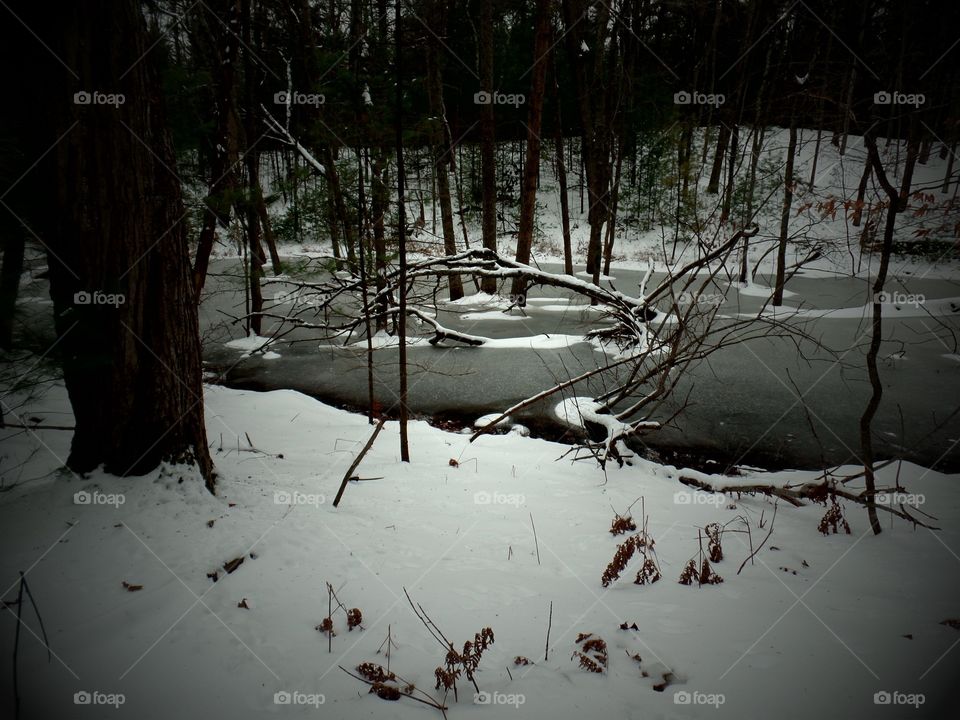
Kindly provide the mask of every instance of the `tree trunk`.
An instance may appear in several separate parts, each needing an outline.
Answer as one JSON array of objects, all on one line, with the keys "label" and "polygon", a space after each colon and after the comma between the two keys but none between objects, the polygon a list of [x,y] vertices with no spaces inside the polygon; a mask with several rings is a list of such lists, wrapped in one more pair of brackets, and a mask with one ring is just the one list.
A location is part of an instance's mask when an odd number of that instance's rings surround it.
[{"label": "tree trunk", "polygon": [[[445,254],[450,255],[456,254],[457,250],[452,208],[448,168],[450,148],[445,133],[445,114],[443,98],[442,70],[440,66],[440,53],[439,42],[430,41],[429,46],[427,64],[427,78],[429,101],[433,118],[432,146],[433,154],[433,166],[437,187],[436,198],[440,206],[441,222]],[[431,23],[440,36],[445,35],[446,19],[446,9],[438,2],[433,5],[434,12]],[[462,278],[458,275],[452,275],[448,278],[450,299],[457,300],[464,296]]]},{"label": "tree trunk", "polygon": [[872,170],[872,165],[868,158],[865,163],[863,172],[859,184],[852,219],[852,226],[859,227],[861,223],[862,213],[865,202],[866,190]]},{"label": "tree trunk", "polygon": [[[765,128],[754,126],[751,150],[751,161],[746,202],[746,211],[741,225],[745,227],[753,221],[753,205],[757,170],[765,132]],[[750,240],[749,236],[745,235],[742,249],[739,282],[744,284],[748,282],[748,257]]]},{"label": "tree trunk", "polygon": [[[952,178],[956,147],[956,143],[953,144],[948,152],[948,161],[941,189],[941,192],[945,194],[949,191],[949,188]],[[943,145],[944,149],[946,149],[947,145]]]},{"label": "tree trunk", "polygon": [[[528,108],[526,153],[521,193],[520,214],[516,256],[516,261],[525,264],[530,263],[536,206],[537,179],[540,161],[540,137],[548,62],[550,34],[550,21],[552,0],[537,0],[534,45],[534,64],[531,74],[531,86]],[[512,284],[511,295],[520,298],[520,304],[524,306],[526,289],[523,280],[519,278]]]},{"label": "tree trunk", "polygon": [[735,184],[735,175],[737,167],[737,156],[739,149],[739,125],[734,123],[729,144],[730,149],[729,154],[727,180],[725,185],[720,220],[721,225],[725,224],[729,218]]},{"label": "tree trunk", "polygon": [[556,122],[554,142],[555,142],[556,168],[559,189],[564,256],[564,270],[566,274],[573,275],[572,244],[570,229],[569,204],[567,177],[564,154],[564,144],[560,103],[558,87],[555,81],[554,86],[554,95],[556,106]]},{"label": "tree trunk", "polygon": [[911,132],[908,141],[907,153],[904,171],[902,179],[897,212],[902,212],[906,210],[909,201],[910,191],[913,176],[919,153],[919,145],[914,132]]},{"label": "tree trunk", "polygon": [[730,130],[728,126],[722,123],[719,130],[715,154],[707,189],[707,194],[718,194],[719,190],[719,184],[722,172],[722,165],[730,136]]},{"label": "tree trunk", "polygon": [[[615,112],[612,108],[620,84],[615,76],[615,57],[606,63],[607,55],[617,53],[614,44],[605,42],[610,38],[608,27],[610,8],[601,2],[591,17],[583,0],[563,0],[563,9],[566,28],[565,36],[570,62],[575,74],[578,105],[582,130],[582,153],[585,169],[588,200],[588,221],[590,228],[586,262],[586,268],[595,283],[599,282],[602,258],[603,227],[608,217],[607,204],[611,173],[610,158],[610,136]],[[597,88],[597,82],[607,83],[604,88]]]},{"label": "tree trunk", "polygon": [[4,241],[4,247],[2,267],[0,271],[0,348],[8,350],[12,348],[13,328],[13,323],[23,265],[25,245],[25,239],[22,230],[18,227],[14,229],[8,229]]},{"label": "tree trunk", "polygon": [[236,182],[233,170],[238,154],[239,121],[236,115],[236,64],[239,44],[227,32],[227,28],[238,27],[241,11],[239,0],[222,0],[211,3],[209,10],[216,16],[210,20],[204,18],[205,24],[196,30],[197,35],[202,34],[201,42],[211,42],[208,63],[214,73],[215,109],[217,124],[210,141],[212,156],[209,186],[193,272],[194,295],[199,301],[205,281],[218,224],[226,227],[230,220],[231,198]]},{"label": "tree trunk", "polygon": [[[249,267],[250,313],[248,327],[254,334],[260,335],[262,327],[263,297],[261,279],[264,275],[263,268],[266,261],[261,241],[260,216],[257,199],[262,197],[260,187],[260,153],[251,143],[256,143],[259,117],[255,109],[255,86],[254,65],[250,50],[252,38],[251,0],[241,0],[241,11],[244,54],[244,101],[246,105],[246,122],[244,127],[245,161],[247,173],[247,191],[242,203],[246,218],[246,239],[249,250],[250,263]],[[238,216],[242,212],[238,206]]]},{"label": "tree trunk", "polygon": [[352,272],[357,272],[356,243],[356,235],[354,227],[350,222],[338,172],[336,168],[336,159],[330,144],[325,144],[324,149],[324,162],[327,172],[326,176],[332,199],[337,222],[342,230],[346,248],[346,256]]},{"label": "tree trunk", "polygon": [[[192,283],[180,182],[170,170],[177,163],[167,127],[160,86],[138,1],[93,0],[46,14],[45,36],[57,57],[83,77],[88,86],[123,94],[127,101],[115,108],[68,104],[76,83],[64,74],[63,66],[38,59],[44,87],[54,88],[49,116],[59,137],[75,120],[76,124],[44,162],[57,192],[46,235],[56,324],[64,359],[64,378],[75,416],[75,432],[67,464],[76,472],[88,472],[102,464],[107,472],[124,475],[148,473],[162,461],[196,463],[211,492],[214,486],[214,472],[204,428],[200,343],[195,289]],[[114,30],[109,43],[103,42],[104,27]]]},{"label": "tree trunk", "polygon": [[772,302],[773,307],[782,305],[784,291],[785,277],[786,251],[788,238],[790,214],[793,194],[793,177],[794,159],[797,141],[797,128],[791,124],[789,131],[789,138],[786,161],[784,184],[784,199],[782,208],[776,272],[776,281]]},{"label": "tree trunk", "polygon": [[[868,148],[868,161],[872,164],[878,180],[889,197],[879,269],[873,285],[873,310],[871,326],[871,340],[866,359],[867,368],[872,390],[872,394],[859,423],[861,449],[864,471],[866,496],[872,500],[876,493],[874,470],[874,458],[871,433],[872,421],[882,399],[883,387],[879,377],[877,361],[882,339],[882,304],[879,299],[883,291],[892,248],[894,229],[899,208],[899,197],[896,189],[888,179],[881,163],[874,139],[868,135],[864,138]],[[868,517],[874,534],[880,534],[881,529],[874,506],[868,506]]]},{"label": "tree trunk", "polygon": [[406,274],[407,268],[405,226],[405,179],[402,118],[403,106],[402,43],[401,0],[395,0],[394,13],[395,52],[394,59],[394,78],[396,91],[395,102],[395,139],[397,162],[398,220],[399,266],[398,330],[399,342],[399,425],[401,461],[410,462],[408,434],[408,389],[406,327]]},{"label": "tree trunk", "polygon": [[[387,258],[385,234],[385,217],[389,200],[387,186],[387,154],[385,150],[380,148],[373,164],[371,195],[371,209],[373,232],[375,281],[378,293],[386,287]],[[385,330],[387,326],[387,317],[386,313],[387,303],[385,298],[380,304],[381,311],[376,316],[376,331]]]},{"label": "tree trunk", "polygon": [[[485,248],[497,252],[496,228],[496,176],[494,108],[492,102],[480,105],[482,211],[482,243]],[[481,0],[480,45],[480,78],[481,90],[489,94],[493,94],[493,0]],[[483,292],[493,294],[497,293],[497,282],[495,278],[482,278],[481,287]]]},{"label": "tree trunk", "polygon": [[623,144],[622,140],[618,143],[617,150],[617,155],[611,199],[610,216],[608,220],[606,238],[604,249],[604,274],[609,277],[616,230],[620,182],[621,176],[623,156]]}]

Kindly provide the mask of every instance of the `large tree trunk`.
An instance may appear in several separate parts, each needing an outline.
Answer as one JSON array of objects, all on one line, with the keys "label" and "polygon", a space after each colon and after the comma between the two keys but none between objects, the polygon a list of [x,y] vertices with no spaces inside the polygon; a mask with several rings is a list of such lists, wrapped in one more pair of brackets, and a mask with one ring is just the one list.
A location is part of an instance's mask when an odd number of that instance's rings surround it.
[{"label": "large tree trunk", "polygon": [[[492,102],[480,106],[482,213],[482,243],[485,248],[497,252],[496,228],[496,174],[494,109]],[[481,0],[480,45],[480,78],[481,90],[489,94],[493,94],[493,0]],[[495,278],[483,278],[481,282],[482,291],[491,294],[497,293],[497,283]]]},{"label": "large tree trunk", "polygon": [[[530,263],[536,206],[536,196],[540,157],[540,137],[549,53],[551,0],[537,0],[534,47],[534,64],[531,75],[531,88],[528,106],[526,154],[522,184],[516,261],[525,264]],[[525,285],[519,277],[512,285],[511,294],[519,299],[521,305],[525,304]]]},{"label": "large tree trunk", "polygon": [[[162,461],[196,463],[212,492],[215,477],[205,435],[201,374],[201,353],[195,292],[191,279],[184,208],[179,181],[169,170],[177,165],[165,117],[158,75],[155,71],[138,2],[134,0],[94,0],[80,4],[69,4],[46,16],[45,35],[56,55],[91,87],[123,94],[127,101],[117,107],[68,104],[76,84],[59,65],[40,60],[43,87],[58,88],[51,96],[52,139],[76,122],[50,155],[47,171],[55,189],[55,206],[45,233],[57,330],[64,357],[64,378],[75,416],[75,432],[67,465],[81,473],[103,464],[105,471],[122,475],[147,473]],[[109,43],[103,41],[104,27],[113,29]]]},{"label": "large tree trunk", "polygon": [[784,182],[784,197],[781,215],[780,233],[777,257],[776,276],[775,288],[772,300],[773,307],[782,305],[785,281],[786,250],[789,230],[789,223],[793,194],[793,178],[794,160],[797,142],[797,128],[791,124],[789,131],[789,139],[787,151]]}]

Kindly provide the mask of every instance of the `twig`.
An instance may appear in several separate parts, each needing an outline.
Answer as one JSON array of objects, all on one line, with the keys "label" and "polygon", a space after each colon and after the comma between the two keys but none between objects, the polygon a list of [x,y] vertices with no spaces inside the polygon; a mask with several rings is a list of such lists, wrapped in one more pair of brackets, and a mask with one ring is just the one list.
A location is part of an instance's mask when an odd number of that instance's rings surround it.
[{"label": "twig", "polygon": [[551,600],[550,605],[548,623],[547,633],[546,637],[545,654],[544,662],[548,662],[549,645],[549,641],[550,633],[552,626],[552,611],[553,603]]},{"label": "twig", "polygon": [[778,504],[775,501],[773,515],[770,522],[770,527],[767,534],[757,547],[743,562],[738,570],[737,574],[738,576],[748,561],[750,561],[757,554],[769,538],[773,531]]},{"label": "twig", "polygon": [[[400,690],[400,694],[412,700],[434,707],[442,712],[446,719],[445,711],[447,707],[425,693],[427,700],[416,697],[409,693]],[[374,683],[361,676],[355,674],[343,667],[338,665],[340,669],[352,677],[372,687]]]},{"label": "twig", "polygon": [[343,478],[333,503],[333,507],[337,508],[340,501],[353,472],[358,466],[366,454],[370,449],[384,425],[386,418],[382,417],[379,421],[373,432],[367,442],[348,469]]},{"label": "twig", "polygon": [[532,511],[530,514],[531,523],[533,531],[535,542],[536,551],[538,563],[539,566],[541,564],[540,559],[539,549],[536,531],[532,515]]}]

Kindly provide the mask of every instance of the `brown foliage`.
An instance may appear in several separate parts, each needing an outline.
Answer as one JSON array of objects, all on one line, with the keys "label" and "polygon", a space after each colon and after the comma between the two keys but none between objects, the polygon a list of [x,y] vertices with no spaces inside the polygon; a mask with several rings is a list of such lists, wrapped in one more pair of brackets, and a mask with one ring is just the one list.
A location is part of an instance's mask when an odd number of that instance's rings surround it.
[{"label": "brown foliage", "polygon": [[571,659],[577,659],[581,668],[596,673],[603,673],[608,667],[607,643],[601,638],[595,637],[590,633],[579,633],[575,643],[580,646],[574,653]]}]

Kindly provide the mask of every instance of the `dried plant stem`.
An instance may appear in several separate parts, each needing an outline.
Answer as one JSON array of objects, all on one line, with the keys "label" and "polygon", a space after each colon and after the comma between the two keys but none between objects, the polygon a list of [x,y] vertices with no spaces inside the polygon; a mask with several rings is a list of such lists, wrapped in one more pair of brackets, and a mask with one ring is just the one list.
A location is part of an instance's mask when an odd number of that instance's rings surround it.
[{"label": "dried plant stem", "polygon": [[537,555],[538,565],[541,565],[539,549],[536,531],[534,522],[532,512],[530,514],[531,524],[535,541],[536,553]]},{"label": "dried plant stem", "polygon": [[553,603],[551,600],[550,604],[547,633],[546,635],[545,654],[544,661],[547,662],[549,653],[549,642],[550,634],[552,626],[552,613]]}]

